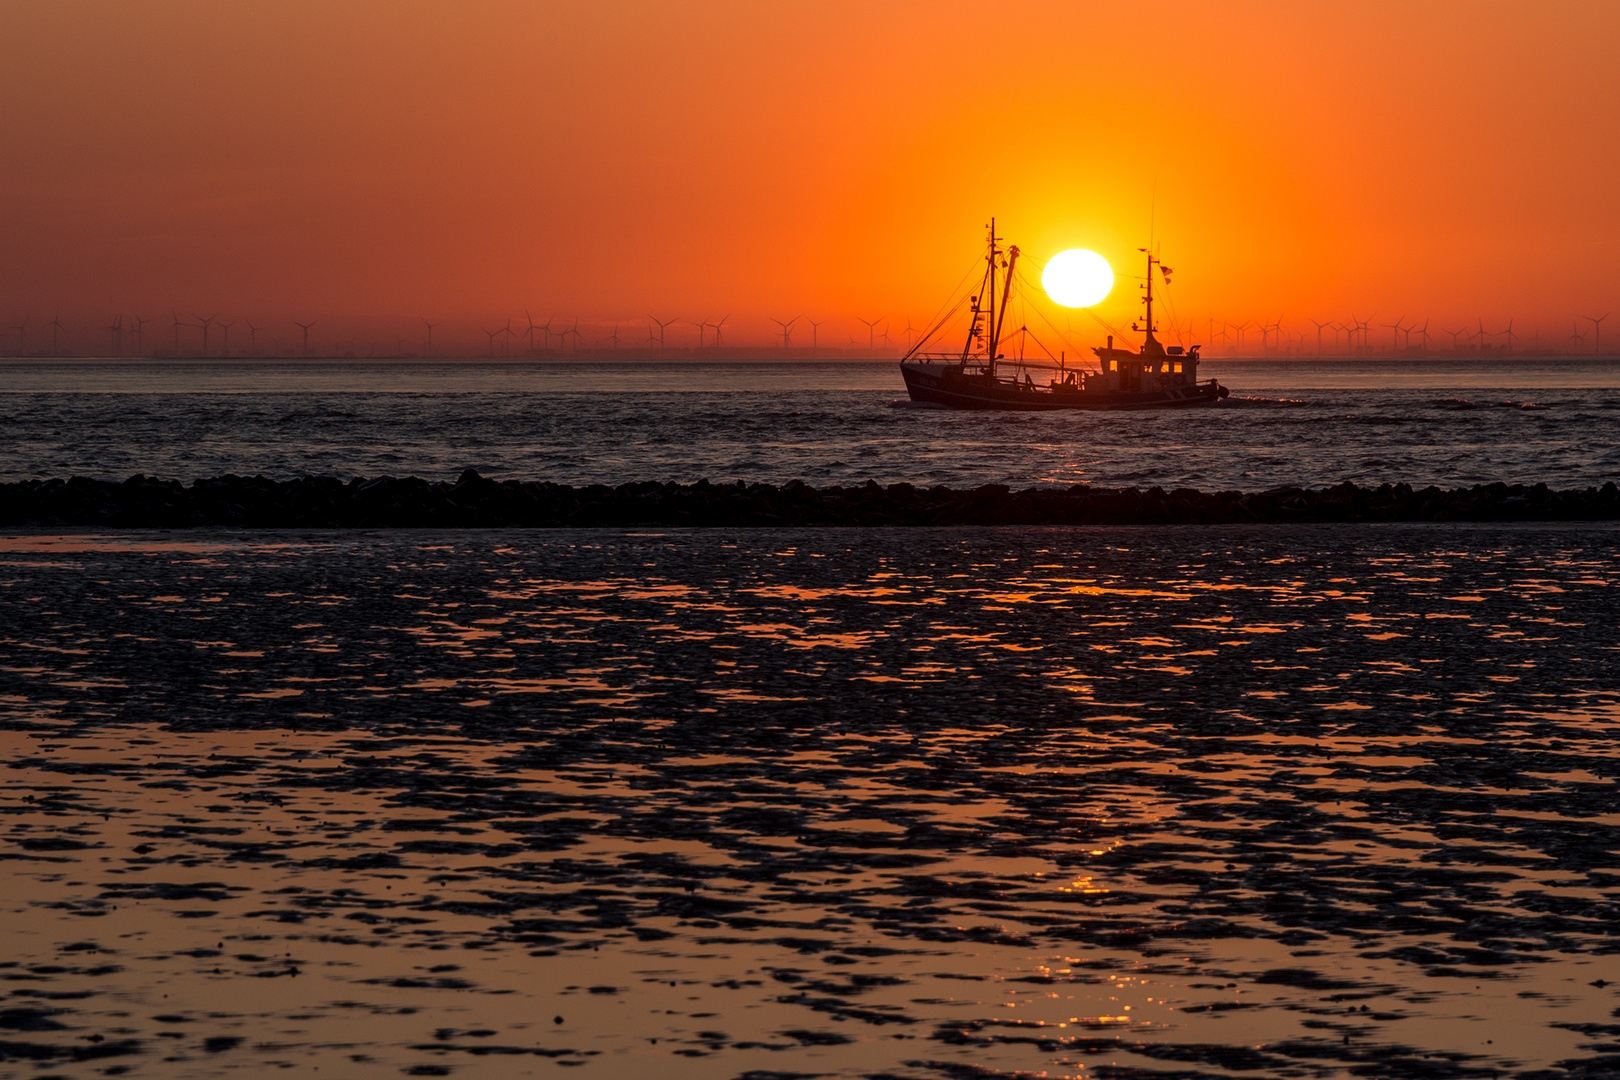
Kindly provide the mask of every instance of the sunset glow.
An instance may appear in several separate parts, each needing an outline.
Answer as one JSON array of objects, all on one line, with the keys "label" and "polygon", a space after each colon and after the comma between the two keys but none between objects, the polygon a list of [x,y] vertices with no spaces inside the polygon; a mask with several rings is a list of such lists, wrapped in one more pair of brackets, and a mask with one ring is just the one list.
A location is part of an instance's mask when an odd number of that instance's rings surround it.
[{"label": "sunset glow", "polygon": [[[106,321],[111,312],[239,312],[300,321],[371,318],[421,329],[419,319],[484,320],[579,317],[593,334],[673,317],[669,341],[695,345],[699,322],[731,314],[726,341],[774,340],[773,318],[827,318],[822,344],[866,342],[857,316],[924,320],[978,254],[981,225],[994,214],[1008,239],[1037,262],[1079,242],[1123,268],[1151,241],[1176,269],[1176,310],[1191,320],[1412,316],[1568,334],[1571,320],[1608,311],[1620,232],[1620,70],[1609,55],[1620,36],[1620,6],[1596,0],[1559,4],[1557,18],[1521,3],[1201,4],[1171,0],[1152,9],[1034,0],[983,17],[982,6],[929,0],[799,7],[710,0],[678,5],[631,0],[575,5],[489,0],[447,6],[422,0],[53,2],[23,0],[0,7],[5,147],[0,159],[0,317]],[[1097,313],[1120,324],[1137,315],[1135,289],[1116,289]]]}]

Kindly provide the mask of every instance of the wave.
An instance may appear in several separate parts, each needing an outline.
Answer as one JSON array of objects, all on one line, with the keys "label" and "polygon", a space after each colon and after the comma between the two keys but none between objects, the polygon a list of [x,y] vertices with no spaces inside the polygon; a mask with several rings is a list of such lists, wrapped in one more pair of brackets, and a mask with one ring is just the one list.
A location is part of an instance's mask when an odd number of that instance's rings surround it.
[{"label": "wave", "polygon": [[1463,398],[1445,398],[1432,403],[1431,407],[1449,411],[1467,411],[1496,408],[1526,410],[1543,410],[1546,406],[1532,402],[1518,402],[1507,400],[1477,402]]},{"label": "wave", "polygon": [[1232,395],[1218,404],[1222,408],[1247,407],[1304,407],[1318,404],[1304,399],[1276,398],[1257,396],[1248,396]]}]

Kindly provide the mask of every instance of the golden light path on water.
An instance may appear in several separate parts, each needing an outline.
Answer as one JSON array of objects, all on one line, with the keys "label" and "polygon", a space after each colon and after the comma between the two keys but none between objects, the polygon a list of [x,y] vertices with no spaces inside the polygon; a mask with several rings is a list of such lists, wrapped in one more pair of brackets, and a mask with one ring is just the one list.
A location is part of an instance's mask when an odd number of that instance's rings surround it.
[{"label": "golden light path on water", "polygon": [[12,537],[0,544],[0,760],[4,760],[0,1071],[203,1077],[297,1065],[340,1075],[538,1075],[568,1064],[595,1075],[741,1076],[1560,1076],[1600,1062],[1614,1025],[1616,699],[1611,601],[1620,531],[1605,527],[1330,527],[1208,529],[300,534],[191,533]]}]

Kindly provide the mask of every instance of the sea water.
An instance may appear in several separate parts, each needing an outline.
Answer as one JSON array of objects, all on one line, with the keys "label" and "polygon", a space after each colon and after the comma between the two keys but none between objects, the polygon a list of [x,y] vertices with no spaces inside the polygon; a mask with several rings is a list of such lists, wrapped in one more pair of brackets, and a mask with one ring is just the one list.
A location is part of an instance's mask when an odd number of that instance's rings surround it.
[{"label": "sea water", "polygon": [[1234,395],[1219,406],[1175,411],[999,413],[910,408],[895,363],[605,363],[285,361],[0,361],[0,420],[9,441],[0,459],[0,480],[78,475],[117,480],[136,473],[188,480],[231,472],[275,477],[412,475],[449,480],[470,466],[491,477],[611,485],[637,480],[843,484],[907,482],[922,485],[1079,483],[1245,490],[1351,482],[1454,486],[1498,481],[1581,488],[1620,476],[1620,453],[1612,434],[1620,409],[1620,361],[1502,360],[1462,361],[1207,361],[1200,374],[1219,378]]}]

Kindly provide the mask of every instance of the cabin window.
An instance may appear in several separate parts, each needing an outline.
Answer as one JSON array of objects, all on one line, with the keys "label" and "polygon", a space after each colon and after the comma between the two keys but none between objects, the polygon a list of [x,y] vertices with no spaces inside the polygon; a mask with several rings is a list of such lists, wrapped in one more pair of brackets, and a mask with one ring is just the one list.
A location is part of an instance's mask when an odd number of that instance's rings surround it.
[{"label": "cabin window", "polygon": [[1183,374],[1183,366],[1180,360],[1172,363],[1172,374]]},{"label": "cabin window", "polygon": [[1117,360],[1110,359],[1108,362],[1108,371],[1118,371],[1118,364]]}]

